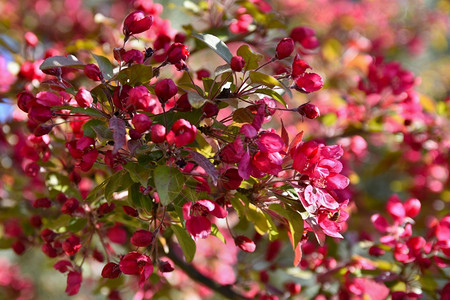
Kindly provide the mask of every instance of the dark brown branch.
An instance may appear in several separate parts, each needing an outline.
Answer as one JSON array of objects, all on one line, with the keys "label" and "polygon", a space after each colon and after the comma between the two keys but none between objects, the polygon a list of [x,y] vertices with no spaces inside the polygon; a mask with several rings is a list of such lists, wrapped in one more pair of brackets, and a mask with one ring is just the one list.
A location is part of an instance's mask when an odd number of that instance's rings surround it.
[{"label": "dark brown branch", "polygon": [[187,263],[181,259],[176,255],[171,248],[166,256],[171,259],[174,263],[176,265],[188,275],[192,279],[215,291],[225,297],[229,299],[249,299],[234,291],[230,285],[222,285],[200,273],[195,267]]}]

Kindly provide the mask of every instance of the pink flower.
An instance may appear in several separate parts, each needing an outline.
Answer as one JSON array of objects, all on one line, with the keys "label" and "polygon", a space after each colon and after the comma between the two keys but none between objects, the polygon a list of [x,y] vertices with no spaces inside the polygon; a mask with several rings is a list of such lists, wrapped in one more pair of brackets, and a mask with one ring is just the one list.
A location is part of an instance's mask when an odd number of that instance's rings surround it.
[{"label": "pink flower", "polygon": [[175,144],[178,148],[194,142],[196,137],[197,129],[194,125],[190,124],[188,120],[180,119],[173,124],[171,131],[167,134],[166,139],[169,144]]},{"label": "pink flower", "polygon": [[183,205],[183,217],[186,221],[186,229],[196,241],[199,238],[206,238],[211,232],[211,221],[206,217],[210,214],[218,218],[225,218],[227,215],[227,211],[217,204],[217,203],[210,200],[199,200],[195,202],[188,202]]},{"label": "pink flower", "polygon": [[119,264],[119,268],[124,274],[133,275],[140,275],[139,285],[142,287],[147,280],[153,272],[153,267],[152,260],[146,255],[141,254],[133,251],[124,256],[121,260]]},{"label": "pink flower", "polygon": [[125,36],[129,36],[133,34],[136,34],[141,33],[148,30],[152,25],[153,21],[153,17],[151,16],[146,16],[144,12],[142,11],[135,11],[131,13],[125,18],[123,28],[123,32]]},{"label": "pink flower", "polygon": [[300,76],[296,79],[294,88],[298,91],[302,92],[303,93],[310,93],[318,90],[322,88],[323,84],[323,80],[321,76],[315,73],[304,73],[304,74]]},{"label": "pink flower", "polygon": [[67,286],[65,292],[70,296],[75,295],[78,293],[81,286],[82,280],[82,274],[74,271],[70,271],[67,278]]}]

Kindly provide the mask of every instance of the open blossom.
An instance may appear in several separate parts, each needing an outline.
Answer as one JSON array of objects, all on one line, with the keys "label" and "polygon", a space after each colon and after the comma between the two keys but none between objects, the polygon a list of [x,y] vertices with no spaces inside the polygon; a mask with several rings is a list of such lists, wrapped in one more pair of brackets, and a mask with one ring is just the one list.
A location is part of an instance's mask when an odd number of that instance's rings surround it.
[{"label": "open blossom", "polygon": [[193,125],[189,123],[189,121],[183,119],[179,119],[174,123],[170,132],[166,135],[166,139],[169,144],[174,144],[178,147],[181,147],[191,143],[195,140],[197,132],[197,128]]},{"label": "open blossom", "polygon": [[[151,259],[146,255],[133,251],[122,257],[122,258],[119,264],[120,272],[121,270],[124,274],[131,275],[140,275],[139,284],[142,287],[147,280],[153,272],[153,264]],[[114,267],[113,270],[107,275],[115,276],[117,271]]]},{"label": "open blossom", "polygon": [[208,218],[209,214],[218,218],[225,218],[227,215],[227,211],[217,204],[217,203],[210,200],[199,200],[194,202],[188,202],[183,205],[183,217],[186,221],[186,228],[187,230],[195,240],[199,238],[206,238],[211,232],[211,222]]}]

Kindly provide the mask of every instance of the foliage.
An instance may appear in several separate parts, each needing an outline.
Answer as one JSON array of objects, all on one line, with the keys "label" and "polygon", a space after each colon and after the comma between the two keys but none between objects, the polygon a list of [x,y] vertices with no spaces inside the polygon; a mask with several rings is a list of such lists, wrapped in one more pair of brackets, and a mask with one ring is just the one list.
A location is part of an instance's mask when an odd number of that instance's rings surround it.
[{"label": "foliage", "polygon": [[[103,295],[111,299],[128,299],[209,297],[275,299],[297,298],[390,299],[449,298],[450,214],[449,166],[450,148],[448,80],[440,69],[428,76],[436,79],[436,88],[427,90],[427,66],[418,71],[426,75],[421,79],[397,61],[413,56],[425,62],[430,59],[424,53],[433,53],[433,58],[446,59],[442,51],[449,24],[444,12],[413,0],[406,15],[403,1],[329,1],[315,2],[246,0],[233,2],[186,1],[180,6],[181,18],[170,18],[184,26],[177,32],[162,15],[163,5],[145,0],[100,3],[96,7],[70,1],[47,1],[1,4],[5,13],[1,18],[1,26],[11,31],[0,36],[0,92],[5,103],[14,104],[13,117],[5,122],[0,133],[1,163],[0,199],[2,232],[0,244],[18,265],[28,265],[30,260],[49,261],[44,278],[53,278],[58,271],[65,275],[65,294],[76,297]],[[19,274],[17,266],[5,261],[4,277],[11,281],[0,281],[0,297],[26,299],[60,297],[60,291],[48,288],[48,283],[31,281]],[[23,26],[20,16],[30,13]],[[448,11],[443,1],[435,6]]]}]

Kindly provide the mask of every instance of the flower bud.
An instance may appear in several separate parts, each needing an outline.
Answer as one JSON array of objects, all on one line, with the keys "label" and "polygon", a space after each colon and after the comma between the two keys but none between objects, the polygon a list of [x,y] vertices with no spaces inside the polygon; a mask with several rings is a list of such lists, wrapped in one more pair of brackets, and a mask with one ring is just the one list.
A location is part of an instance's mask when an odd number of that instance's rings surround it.
[{"label": "flower bud", "polygon": [[310,93],[318,90],[322,88],[323,84],[323,80],[321,76],[317,74],[313,73],[306,73],[301,76],[300,76],[296,79],[294,88],[298,91],[304,93]]},{"label": "flower bud", "polygon": [[87,64],[84,68],[84,72],[86,76],[92,80],[96,81],[100,81],[103,77],[98,66],[94,64]]},{"label": "flower bud", "polygon": [[142,64],[144,60],[144,55],[141,51],[134,49],[130,49],[132,50],[127,51],[121,55],[122,60],[126,63],[130,63],[134,62],[138,64]]},{"label": "flower bud", "polygon": [[205,69],[201,69],[196,72],[197,74],[197,78],[198,80],[202,80],[202,78],[206,77],[210,77],[210,75],[211,75],[209,71]]},{"label": "flower bud", "polygon": [[296,55],[293,62],[292,67],[292,71],[291,75],[293,79],[297,79],[300,76],[305,73],[306,69],[311,68],[304,60],[300,59],[299,55]]},{"label": "flower bud", "polygon": [[176,110],[180,112],[184,112],[191,111],[192,109],[192,107],[190,103],[189,104],[188,94],[186,93],[182,95],[181,95],[176,102],[176,107],[175,105]]},{"label": "flower bud", "polygon": [[31,107],[36,101],[35,97],[30,92],[26,91],[25,91],[18,94],[17,95],[17,104],[20,109],[26,113],[28,113]]},{"label": "flower bud", "polygon": [[11,245],[12,250],[18,255],[24,254],[23,253],[26,249],[25,245],[20,241],[18,240]]},{"label": "flower bud", "polygon": [[26,32],[24,36],[25,40],[27,45],[31,47],[36,47],[39,41],[36,35],[32,32]]},{"label": "flower bud", "polygon": [[138,211],[135,209],[129,206],[123,206],[122,208],[125,213],[129,216],[134,217],[138,217],[139,215]]},{"label": "flower bud", "polygon": [[173,125],[171,131],[166,135],[166,139],[169,144],[174,144],[178,147],[182,147],[195,141],[197,130],[197,128],[188,121],[183,119],[178,119]]},{"label": "flower bud", "polygon": [[149,231],[143,230],[139,230],[135,232],[131,238],[131,244],[138,247],[146,247],[150,245],[153,240],[153,234]]},{"label": "flower bud", "polygon": [[140,113],[142,114],[137,114],[133,116],[132,121],[132,123],[136,130],[140,133],[142,133],[150,129],[151,125],[152,125],[152,121],[148,115]]},{"label": "flower bud", "polygon": [[165,141],[166,132],[166,128],[163,125],[159,124],[153,124],[150,131],[151,135],[151,138],[152,142],[157,143],[161,143]]},{"label": "flower bud", "polygon": [[421,208],[421,203],[418,199],[414,198],[411,198],[404,203],[404,207],[406,212],[406,216],[412,218],[416,217],[419,213]]},{"label": "flower bud", "polygon": [[153,20],[152,16],[146,16],[144,12],[142,11],[134,11],[127,16],[124,21],[123,32],[126,37],[131,36],[129,35],[141,33],[148,30],[152,26]]},{"label": "flower bud", "polygon": [[189,52],[187,46],[181,43],[173,43],[170,47],[167,52],[167,56],[166,60],[170,63],[172,64],[176,64],[186,60],[190,53]]},{"label": "flower bud", "polygon": [[164,273],[171,272],[175,269],[174,268],[172,264],[168,261],[161,261],[159,264],[159,270]]},{"label": "flower bud", "polygon": [[249,238],[245,236],[239,235],[241,236],[237,236],[234,241],[235,241],[236,246],[237,246],[243,251],[251,253],[255,251],[256,247],[255,243]]},{"label": "flower bud", "polygon": [[79,106],[82,107],[89,107],[91,106],[93,102],[93,98],[90,92],[87,90],[83,88],[80,88],[75,96],[75,99]]},{"label": "flower bud", "polygon": [[312,104],[308,103],[307,103],[298,107],[297,111],[303,116],[304,116],[310,119],[314,119],[320,116],[320,112],[318,107]]},{"label": "flower bud", "polygon": [[106,264],[103,269],[101,275],[104,278],[108,278],[112,279],[116,278],[122,273],[118,264],[111,262],[110,262]]},{"label": "flower bud", "polygon": [[294,50],[294,42],[292,38],[283,38],[278,44],[276,48],[276,58],[280,60],[290,56],[291,54]]},{"label": "flower bud", "polygon": [[52,113],[49,107],[47,107],[40,105],[36,104],[31,107],[28,114],[29,118],[34,121],[38,123],[44,123],[51,119],[52,117]]},{"label": "flower bud", "polygon": [[231,59],[230,66],[233,71],[237,72],[241,72],[245,65],[245,60],[240,56],[233,56]]},{"label": "flower bud", "polygon": [[186,39],[186,35],[182,33],[181,34],[180,32],[176,34],[174,38],[174,41],[177,43],[184,43]]},{"label": "flower bud", "polygon": [[217,115],[219,111],[219,109],[217,105],[213,103],[208,102],[202,107],[203,115],[207,118],[209,118]]},{"label": "flower bud", "polygon": [[172,79],[167,78],[160,81],[156,83],[155,88],[155,93],[158,97],[160,101],[160,102],[164,103],[177,94],[178,90],[177,86],[175,84]]},{"label": "flower bud", "polygon": [[51,207],[51,203],[50,199],[46,198],[39,198],[34,201],[33,206],[35,208],[49,208]]},{"label": "flower bud", "polygon": [[286,290],[292,295],[296,295],[300,293],[301,289],[301,285],[299,283],[291,282],[287,282],[285,285]]},{"label": "flower bud", "polygon": [[130,129],[129,131],[129,135],[132,140],[137,140],[141,138],[142,136],[142,132],[141,134],[138,130],[134,129]]},{"label": "flower bud", "polygon": [[319,46],[319,42],[317,38],[315,36],[315,31],[312,29],[308,27],[295,27],[291,32],[290,36],[294,41],[299,43],[306,49],[314,49],[318,47]]}]

